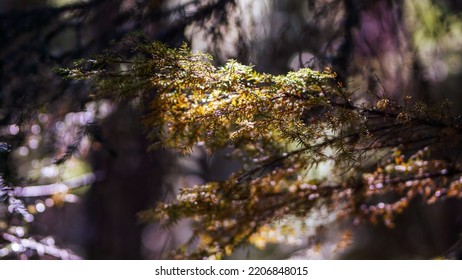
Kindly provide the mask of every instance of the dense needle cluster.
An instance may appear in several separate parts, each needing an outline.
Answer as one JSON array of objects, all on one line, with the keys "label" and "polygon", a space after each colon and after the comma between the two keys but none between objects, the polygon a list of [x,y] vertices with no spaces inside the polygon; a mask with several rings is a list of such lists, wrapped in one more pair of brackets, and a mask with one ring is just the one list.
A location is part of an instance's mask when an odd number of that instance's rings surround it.
[{"label": "dense needle cluster", "polygon": [[[442,147],[437,144],[446,137],[461,139],[460,119],[452,114],[449,102],[432,105],[406,97],[398,101],[384,96],[368,96],[367,101],[346,90],[329,68],[319,72],[307,68],[281,75],[258,73],[253,68],[231,60],[221,67],[213,66],[211,56],[193,52],[185,45],[177,49],[172,49],[160,43],[142,43],[136,40],[133,56],[124,57],[117,54],[104,54],[92,60],[79,62],[75,69],[64,71],[73,79],[92,78],[94,83],[95,97],[113,100],[136,100],[146,112],[143,121],[148,137],[154,146],[168,147],[187,155],[197,145],[203,146],[211,153],[224,149],[228,150],[231,157],[240,160],[242,168],[224,181],[212,182],[181,190],[176,200],[159,204],[157,208],[140,213],[143,219],[158,218],[166,227],[184,218],[192,218],[194,231],[191,241],[178,251],[176,257],[185,258],[222,258],[231,254],[237,247],[251,243],[260,248],[268,243],[282,241],[267,231],[274,231],[275,225],[284,225],[279,234],[306,234],[310,230],[303,226],[292,227],[284,220],[293,219],[303,222],[315,213],[326,212],[335,218],[325,218],[325,223],[332,223],[340,220],[353,222],[382,222],[393,228],[395,215],[404,211],[411,199],[424,199],[428,204],[450,197],[461,197],[460,164],[448,145]],[[324,178],[312,174],[322,164],[328,166],[331,176]],[[439,158],[449,151],[450,157]],[[350,243],[343,239],[338,242]]]}]

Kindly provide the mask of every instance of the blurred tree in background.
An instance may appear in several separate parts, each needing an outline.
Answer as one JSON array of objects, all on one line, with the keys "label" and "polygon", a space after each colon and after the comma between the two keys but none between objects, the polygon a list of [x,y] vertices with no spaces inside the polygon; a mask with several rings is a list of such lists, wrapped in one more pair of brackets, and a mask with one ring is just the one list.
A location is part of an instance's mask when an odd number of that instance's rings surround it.
[{"label": "blurred tree in background", "polygon": [[[462,29],[460,1],[380,1],[365,2],[351,0],[301,1],[260,0],[153,1],[42,1],[3,1],[0,5],[0,56],[1,78],[0,110],[1,156],[0,256],[4,258],[89,258],[118,259],[161,258],[194,236],[187,251],[198,246],[204,256],[247,258],[409,258],[458,257],[462,219],[459,199],[460,161],[459,157],[460,121],[459,82],[462,71],[461,48]],[[200,111],[189,111],[200,81],[205,88],[213,86],[225,93],[231,93],[236,85],[246,93],[251,89],[264,94],[255,100],[238,94],[229,105],[222,104],[218,95],[196,105],[205,110],[217,101],[221,110],[235,105],[235,115],[230,115],[231,130],[219,130],[221,119],[199,120]],[[160,201],[173,201],[180,187],[180,201],[170,203],[173,210],[166,213],[172,222],[181,217],[193,217],[192,228],[187,220],[164,232],[157,222],[141,223],[137,215],[146,218],[158,212],[145,211]],[[186,203],[185,197],[201,194],[199,185],[207,184],[216,191],[230,189],[231,197],[221,196],[225,209],[196,207]],[[268,121],[279,117],[286,122],[269,124],[287,128],[278,132],[254,111],[268,92],[277,95],[290,106],[269,112]],[[179,55],[157,44],[152,50],[149,41],[159,41],[176,48],[186,41],[192,49],[212,54],[215,66],[205,65],[185,48]],[[63,79],[55,69],[72,68],[75,60],[81,69],[73,74],[93,77],[97,81]],[[149,153],[148,148],[154,139],[189,153],[186,158],[161,148]],[[169,137],[162,138],[162,125],[173,124],[188,112],[191,117]],[[233,201],[248,198],[245,191],[252,181],[260,199],[245,207]],[[208,80],[194,74],[212,75],[231,73],[236,80],[224,88],[224,79]],[[182,101],[176,95],[159,102],[161,97],[175,92],[176,86],[192,98]],[[191,124],[209,124],[210,138],[200,134],[204,127],[193,126],[199,134],[191,136]],[[312,152],[306,160],[292,159],[297,147]],[[335,142],[337,150],[308,149],[318,140],[327,147]],[[233,182],[241,172],[262,168],[241,182]],[[253,221],[240,219],[239,211],[254,211]],[[125,36],[133,32],[144,33],[133,42]],[[279,76],[305,67],[315,70]],[[170,69],[185,60],[183,72]],[[243,144],[247,145],[243,156],[237,153]],[[242,193],[233,193],[238,185],[244,186]],[[242,63],[225,63],[231,57]],[[280,136],[267,136],[268,129]],[[148,121],[154,111],[158,119]],[[257,136],[245,139],[252,130]],[[326,122],[333,130],[326,134]],[[252,70],[242,64],[255,64]],[[135,74],[128,77],[117,73]]]}]

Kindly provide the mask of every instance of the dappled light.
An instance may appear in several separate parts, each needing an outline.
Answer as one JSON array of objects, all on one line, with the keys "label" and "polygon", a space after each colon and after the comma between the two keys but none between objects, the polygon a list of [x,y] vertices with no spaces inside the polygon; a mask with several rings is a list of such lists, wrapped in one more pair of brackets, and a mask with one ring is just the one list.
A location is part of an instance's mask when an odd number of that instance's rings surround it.
[{"label": "dappled light", "polygon": [[462,163],[460,144],[462,137],[462,111],[460,89],[462,70],[462,9],[458,1],[434,0],[387,1],[311,0],[268,0],[140,1],[8,0],[0,2],[0,229],[0,259],[306,259],[434,259],[456,259],[461,257]]}]

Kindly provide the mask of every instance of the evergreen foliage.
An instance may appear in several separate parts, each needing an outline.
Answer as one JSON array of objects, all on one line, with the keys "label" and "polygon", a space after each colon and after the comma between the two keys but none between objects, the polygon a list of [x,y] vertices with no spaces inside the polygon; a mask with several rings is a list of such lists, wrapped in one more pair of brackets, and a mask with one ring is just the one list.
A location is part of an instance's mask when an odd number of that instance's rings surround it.
[{"label": "evergreen foliage", "polygon": [[[334,219],[324,219],[325,224],[342,221],[348,224],[368,222],[384,224],[393,228],[395,216],[405,210],[412,200],[420,200],[429,204],[452,197],[461,198],[462,179],[457,144],[462,132],[460,118],[454,115],[449,101],[433,104],[414,100],[403,92],[403,98],[395,100],[387,96],[367,96],[346,90],[345,86],[336,80],[336,74],[327,67],[322,73],[306,68],[282,76],[256,72],[254,68],[230,59],[224,66],[214,67],[211,56],[191,51],[185,44],[176,50],[159,43],[148,43],[135,39],[134,55],[126,56],[108,53],[76,64],[76,68],[63,70],[68,77],[74,79],[92,79],[94,83],[94,97],[126,102],[136,101],[146,111],[143,120],[147,135],[154,147],[168,147],[187,155],[197,146],[203,146],[210,154],[226,148],[230,157],[240,160],[242,168],[224,181],[212,182],[181,190],[176,200],[159,204],[157,208],[143,212],[140,216],[143,220],[158,219],[167,227],[184,218],[193,219],[194,233],[189,243],[176,253],[177,258],[222,258],[231,254],[237,247],[251,243],[258,247],[275,241],[267,232],[276,224],[283,225],[286,233],[297,231],[284,221],[288,219],[302,220],[318,212],[327,212]],[[329,166],[329,177],[325,178],[312,174],[320,165]]]}]

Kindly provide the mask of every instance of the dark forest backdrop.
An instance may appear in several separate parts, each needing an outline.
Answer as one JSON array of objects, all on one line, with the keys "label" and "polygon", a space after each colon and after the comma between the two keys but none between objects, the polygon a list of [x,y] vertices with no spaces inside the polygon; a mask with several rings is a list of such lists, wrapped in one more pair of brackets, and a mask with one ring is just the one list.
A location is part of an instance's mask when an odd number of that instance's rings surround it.
[{"label": "dark forest backdrop", "polygon": [[[150,151],[140,120],[142,113],[136,103],[94,99],[91,82],[64,79],[56,69],[72,67],[77,60],[91,58],[108,50],[130,57],[130,47],[119,43],[130,33],[145,34],[147,40],[163,42],[174,48],[186,42],[194,49],[212,54],[218,66],[231,57],[244,64],[253,64],[259,72],[280,74],[306,67],[321,71],[326,67],[337,73],[338,82],[357,94],[355,102],[365,102],[378,96],[396,100],[406,96],[432,103],[450,101],[454,117],[461,111],[460,86],[462,71],[462,1],[428,0],[415,1],[381,0],[372,1],[334,0],[279,1],[213,0],[197,1],[125,0],[62,1],[58,0],[5,0],[0,3],[0,148],[1,157],[0,257],[8,259],[54,258],[123,259],[166,258],[169,252],[186,241],[191,233],[188,220],[164,231],[157,223],[143,223],[137,218],[140,212],[154,206],[159,201],[173,199],[179,188],[224,179],[239,167],[239,163],[226,161],[222,152],[211,156],[197,147],[189,157],[181,157],[170,151],[162,149]],[[462,229],[462,205],[459,200],[451,199],[430,206],[416,202],[398,218],[396,227],[391,229],[383,225],[361,225],[346,233],[335,224],[328,227],[317,227],[316,218],[312,218],[314,233],[294,237],[298,242],[288,242],[283,238],[265,247],[255,244],[234,253],[233,258],[460,258],[460,236]],[[453,137],[450,149],[439,155],[454,163],[458,161],[458,137]],[[313,171],[315,177],[328,177],[328,168],[321,166]]]}]

